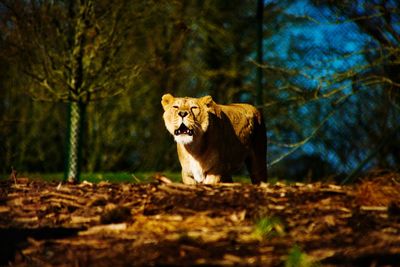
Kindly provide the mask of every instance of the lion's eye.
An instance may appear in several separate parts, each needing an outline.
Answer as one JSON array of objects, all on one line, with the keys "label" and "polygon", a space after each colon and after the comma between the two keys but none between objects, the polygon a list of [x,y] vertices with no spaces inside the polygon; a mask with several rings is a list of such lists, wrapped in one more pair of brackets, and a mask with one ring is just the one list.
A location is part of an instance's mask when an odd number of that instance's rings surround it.
[{"label": "lion's eye", "polygon": [[194,106],[192,107],[191,108],[192,112],[198,109],[200,107]]},{"label": "lion's eye", "polygon": [[179,109],[179,106],[175,105],[172,107],[175,109]]}]

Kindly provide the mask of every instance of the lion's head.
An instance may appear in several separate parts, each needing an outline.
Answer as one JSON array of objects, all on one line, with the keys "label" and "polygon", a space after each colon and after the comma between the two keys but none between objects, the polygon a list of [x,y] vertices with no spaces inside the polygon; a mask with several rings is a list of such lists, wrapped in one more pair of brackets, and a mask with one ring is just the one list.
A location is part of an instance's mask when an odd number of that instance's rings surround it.
[{"label": "lion's head", "polygon": [[211,96],[207,96],[199,98],[193,98],[185,97],[183,98],[175,97],[170,94],[164,94],[161,102],[164,109],[163,117],[167,130],[174,136],[176,143],[188,144],[201,137],[207,130],[209,126],[209,113],[215,113],[214,107],[215,103]]}]

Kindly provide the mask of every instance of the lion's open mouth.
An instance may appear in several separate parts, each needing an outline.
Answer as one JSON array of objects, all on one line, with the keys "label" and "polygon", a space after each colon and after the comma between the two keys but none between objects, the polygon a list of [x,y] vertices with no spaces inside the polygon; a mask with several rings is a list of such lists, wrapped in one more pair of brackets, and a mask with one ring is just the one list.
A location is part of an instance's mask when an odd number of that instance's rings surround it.
[{"label": "lion's open mouth", "polygon": [[174,134],[178,136],[179,135],[184,134],[188,134],[186,135],[192,136],[193,134],[193,130],[188,128],[187,126],[182,123],[178,129],[174,131]]}]

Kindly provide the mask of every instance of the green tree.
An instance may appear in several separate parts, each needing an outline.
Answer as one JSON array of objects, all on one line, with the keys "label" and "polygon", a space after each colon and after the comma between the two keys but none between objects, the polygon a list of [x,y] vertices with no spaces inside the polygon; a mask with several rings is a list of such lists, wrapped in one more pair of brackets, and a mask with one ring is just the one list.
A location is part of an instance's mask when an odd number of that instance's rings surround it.
[{"label": "green tree", "polygon": [[[16,60],[20,70],[27,78],[26,89],[33,99],[43,101],[61,101],[69,103],[68,157],[66,171],[66,178],[70,181],[77,181],[79,177],[82,134],[86,107],[89,102],[111,97],[119,94],[132,87],[138,72],[138,66],[130,51],[133,38],[129,38],[136,21],[141,19],[138,12],[133,14],[129,12],[134,9],[129,1],[114,1],[111,6],[107,1],[94,1],[90,0],[74,1],[14,1],[0,0],[3,13],[2,34],[8,47],[15,52]],[[142,6],[138,4],[134,7],[140,10]]]}]

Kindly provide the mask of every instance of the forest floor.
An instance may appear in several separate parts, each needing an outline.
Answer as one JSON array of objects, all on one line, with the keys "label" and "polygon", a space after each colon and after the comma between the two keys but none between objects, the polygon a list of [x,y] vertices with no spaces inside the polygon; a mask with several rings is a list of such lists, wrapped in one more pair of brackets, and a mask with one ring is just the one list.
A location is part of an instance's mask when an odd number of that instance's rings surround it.
[{"label": "forest floor", "polygon": [[236,183],[211,186],[189,186],[178,183],[172,183],[165,177],[158,175],[152,183],[137,184],[123,183],[93,183],[70,184],[32,180],[23,177],[0,181],[0,265],[15,266],[189,266],[197,265],[210,266],[380,266],[400,266],[400,174],[380,172],[371,174],[358,183],[348,186],[320,183],[305,184],[297,183],[288,185],[283,183],[254,185]]}]

